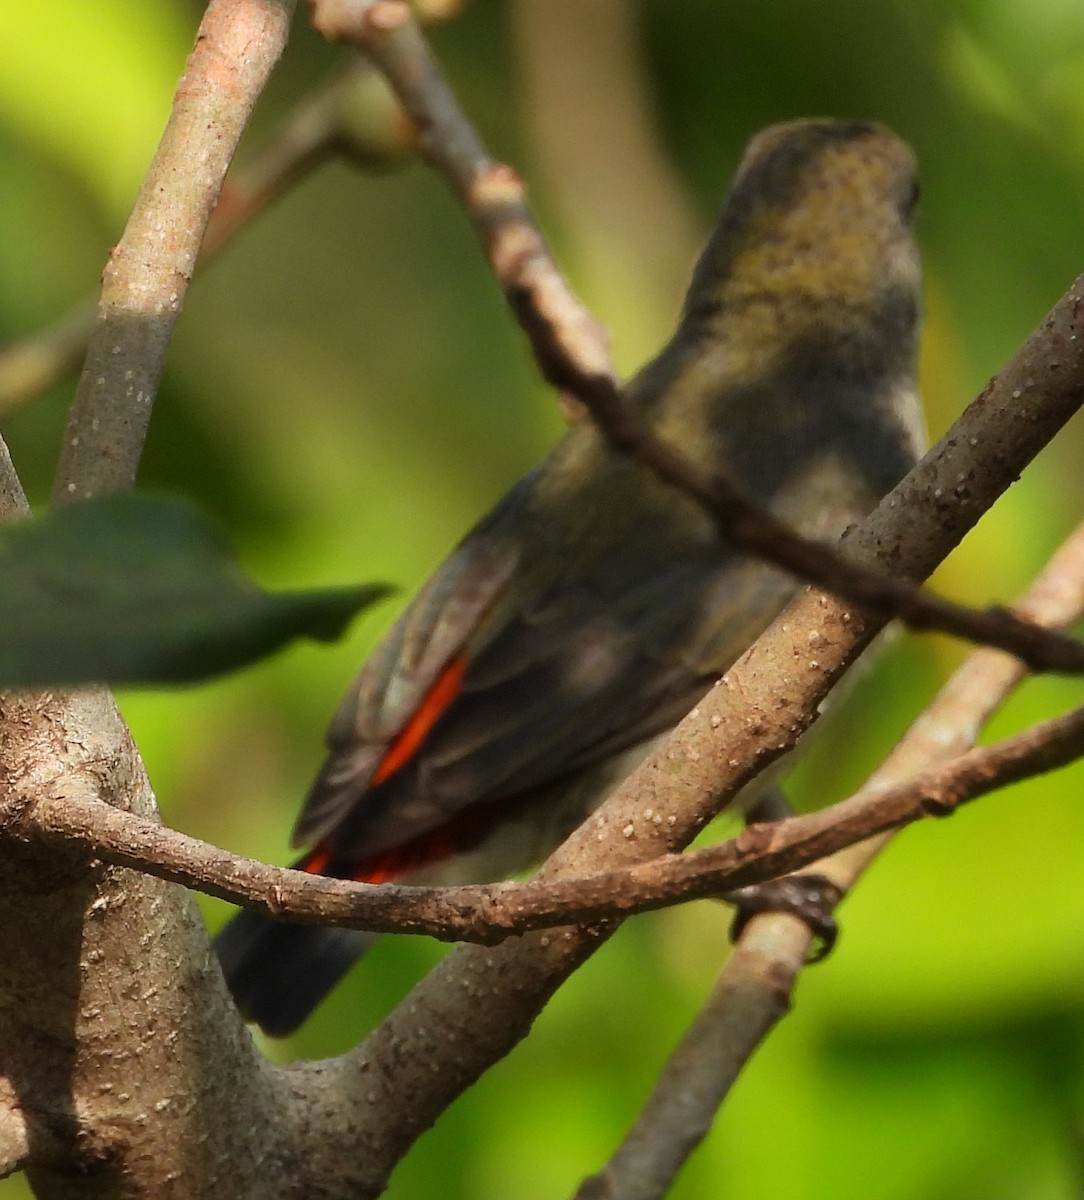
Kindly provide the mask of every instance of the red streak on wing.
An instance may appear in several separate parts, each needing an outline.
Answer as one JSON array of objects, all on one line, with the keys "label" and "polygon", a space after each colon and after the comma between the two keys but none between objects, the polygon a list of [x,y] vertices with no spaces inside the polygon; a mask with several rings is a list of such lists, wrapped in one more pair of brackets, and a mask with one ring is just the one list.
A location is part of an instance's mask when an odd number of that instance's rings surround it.
[{"label": "red streak on wing", "polygon": [[318,846],[296,866],[306,872],[365,883],[377,884],[396,880],[416,869],[428,866],[470,850],[479,844],[506,813],[507,801],[499,800],[475,804],[463,810],[446,822],[399,845],[390,847],[365,859],[353,860],[338,856],[327,844]]},{"label": "red streak on wing", "polygon": [[[475,844],[484,834],[489,822],[478,809],[487,808],[483,805],[466,811],[445,824],[359,862],[348,862],[338,857],[328,844],[319,845],[297,864],[297,870],[372,883],[387,882],[410,870],[448,857]],[[380,785],[410,760],[439,718],[458,694],[468,665],[466,655],[451,660],[442,670],[415,711],[392,741],[369,782],[370,789]]]},{"label": "red streak on wing", "polygon": [[468,663],[465,656],[458,656],[445,666],[422,700],[419,706],[393,740],[373,774],[369,786],[376,787],[404,765],[420,746],[435,723],[459,692]]},{"label": "red streak on wing", "polygon": [[325,874],[325,869],[331,861],[333,856],[331,850],[325,845],[320,845],[300,861],[295,864],[295,868],[312,874]]}]

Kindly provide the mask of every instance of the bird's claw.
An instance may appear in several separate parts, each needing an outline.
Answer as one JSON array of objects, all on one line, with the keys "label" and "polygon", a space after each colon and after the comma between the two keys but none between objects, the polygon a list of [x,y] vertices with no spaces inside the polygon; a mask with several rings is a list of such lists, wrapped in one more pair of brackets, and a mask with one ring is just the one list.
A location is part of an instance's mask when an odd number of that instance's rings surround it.
[{"label": "bird's claw", "polygon": [[797,917],[808,926],[819,943],[807,959],[808,964],[821,961],[833,950],[840,928],[831,913],[843,895],[841,889],[826,876],[815,874],[796,874],[744,888],[728,894],[725,899],[737,908],[730,932],[731,941],[737,942],[751,918],[761,913],[784,912]]}]

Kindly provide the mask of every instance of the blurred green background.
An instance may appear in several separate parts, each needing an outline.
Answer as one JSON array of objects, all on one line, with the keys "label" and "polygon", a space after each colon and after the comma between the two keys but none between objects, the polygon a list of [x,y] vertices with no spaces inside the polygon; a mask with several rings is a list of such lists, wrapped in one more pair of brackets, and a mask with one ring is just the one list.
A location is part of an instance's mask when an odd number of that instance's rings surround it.
[{"label": "blurred green background", "polygon": [[[769,122],[810,114],[879,118],[916,147],[924,181],[918,228],[928,273],[923,388],[934,437],[1005,361],[1084,266],[1084,21],[1072,0],[824,0],[786,4],[753,0],[477,0],[433,37],[448,72],[493,150],[523,174],[550,241],[576,286],[610,328],[622,371],[650,356],[668,332],[690,264],[748,135]],[[191,290],[154,418],[141,484],[194,495],[227,527],[248,568],[266,586],[306,586],[385,578],[410,591],[462,533],[552,442],[562,427],[460,213],[440,182],[414,163],[377,177],[335,164],[306,181],[247,231]],[[800,982],[795,1014],[772,1036],[672,1194],[677,1197],[1059,1199],[1084,1195],[1084,819],[1078,769],[998,794],[941,823],[906,832],[845,907],[841,949]],[[7,12],[0,65],[0,340],[14,340],[56,318],[94,286],[164,121],[202,7],[191,0],[39,0]],[[704,903],[631,922],[554,1000],[527,1042],[427,1133],[392,1181],[391,1197],[559,1197],[602,1162],[635,1114],[660,1063],[701,1001],[727,951],[722,910]],[[391,603],[332,648],[303,645],[212,687],[122,698],[170,824],[237,851],[282,862],[295,807],[320,759],[323,730],[341,691],[394,609]],[[1079,423],[1050,448],[938,575],[940,590],[977,603],[1012,598],[1077,518],[1084,484]],[[794,782],[802,805],[830,802],[861,780],[961,655],[945,640],[903,638],[866,678]],[[374,1024],[442,950],[422,940],[386,939],[295,1040],[269,1049],[282,1059],[339,1052]],[[3,432],[35,501],[46,496],[72,380],[3,420]],[[293,41],[256,115],[242,158],[340,58],[299,15]],[[1034,681],[996,723],[998,734],[1076,702],[1075,683]],[[1,1200],[26,1194],[15,1179],[0,1184]],[[226,906],[207,903],[208,921],[220,924]]]}]

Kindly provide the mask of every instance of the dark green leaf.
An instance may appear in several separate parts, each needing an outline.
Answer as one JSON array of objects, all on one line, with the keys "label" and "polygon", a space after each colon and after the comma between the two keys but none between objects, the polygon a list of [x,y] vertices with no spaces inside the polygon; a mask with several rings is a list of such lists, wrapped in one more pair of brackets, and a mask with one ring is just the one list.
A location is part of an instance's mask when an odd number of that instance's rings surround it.
[{"label": "dark green leaf", "polygon": [[352,616],[391,591],[386,584],[272,594],[261,591],[243,574],[222,534],[191,506],[179,499],[128,494],[104,497],[0,530],[0,687],[96,683],[155,684],[193,682],[240,667],[301,636],[329,640],[339,636]]}]

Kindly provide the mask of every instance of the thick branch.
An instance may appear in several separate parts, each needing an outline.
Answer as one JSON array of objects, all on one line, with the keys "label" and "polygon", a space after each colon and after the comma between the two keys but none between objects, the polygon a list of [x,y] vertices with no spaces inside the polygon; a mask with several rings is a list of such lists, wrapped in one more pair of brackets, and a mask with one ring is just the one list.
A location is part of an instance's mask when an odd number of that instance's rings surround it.
[{"label": "thick branch", "polygon": [[294,0],[212,0],[204,17],[160,143],[122,237],[105,268],[96,324],[69,420],[53,490],[53,503],[64,503],[133,485],[168,346],[193,272],[199,247],[229,164],[255,102],[286,42]]},{"label": "thick branch", "polygon": [[[684,846],[759,769],[794,746],[836,680],[884,623],[829,596],[807,589],[680,725],[664,746],[627,779],[545,864],[543,878],[577,878],[645,860]],[[358,1051],[344,1058],[296,1073],[295,1086],[306,1095],[335,1090],[337,1119],[357,1131],[336,1152],[366,1153],[362,1194],[377,1194],[394,1165],[416,1137],[475,1079],[516,1044],[558,985],[612,933],[612,926],[573,926],[512,939],[495,948],[460,946],[421,982]],[[987,390],[933,455],[908,476],[849,538],[847,551],[857,560],[918,578],[925,575],[1011,480],[1072,412],[1080,380],[1051,370],[1037,375],[1050,390],[1027,389],[1027,420],[1020,420],[1021,398],[1003,384],[1049,358],[1065,361],[1062,346],[1075,331],[1076,290],[1067,294],[992,388]],[[965,448],[975,479],[990,480],[979,490],[959,493],[960,457]]]},{"label": "thick branch", "polygon": [[[31,1184],[40,1200],[67,1200],[96,1177],[96,1195],[170,1196],[177,1180],[231,1178],[226,1172],[266,1173],[266,1188],[247,1195],[282,1195],[277,1185],[282,1138],[271,1133],[283,1097],[269,1088],[257,1053],[238,1018],[213,961],[209,960],[205,928],[190,896],[159,881],[49,847],[0,841],[0,963],[5,964],[0,992],[0,1074],[9,1084],[29,1133]],[[67,695],[0,695],[4,753],[0,760],[0,804],[7,812],[80,791],[150,819],[155,803],[135,749],[109,697],[92,690]]]},{"label": "thick branch", "polygon": [[[189,896],[156,880],[47,848],[5,840],[0,846],[0,963],[5,964],[0,992],[0,1070],[19,1117],[0,1112],[0,1163],[25,1166],[35,1196],[48,1200],[91,1194],[166,1196],[195,1187],[202,1195],[239,1194],[232,1182],[243,1177],[250,1195],[281,1195],[284,1151],[275,1113],[284,1103],[239,1021],[208,951],[205,929]],[[161,238],[154,238],[154,212],[184,175],[206,176],[198,150],[207,149],[211,160],[229,157],[196,137],[169,179],[162,176],[145,187],[126,248],[128,261],[111,272],[84,389],[75,415],[62,489],[74,497],[131,481],[156,372],[180,296],[162,299],[170,250],[176,250],[175,277],[183,276],[192,251],[190,230],[175,229],[160,208]],[[155,803],[136,751],[109,697],[97,690],[0,694],[0,808],[10,813],[71,790],[150,819]],[[216,89],[226,105],[245,102],[229,90],[241,78],[257,84],[269,65],[268,48],[284,39],[288,12],[284,3],[214,0],[181,93],[210,120]],[[0,516],[20,515],[26,506],[5,452],[0,458]],[[148,254],[133,267],[131,255]]]},{"label": "thick branch", "polygon": [[[924,575],[952,545],[954,539],[1023,467],[1027,458],[1070,412],[1077,395],[1066,401],[1065,390],[1072,386],[1054,366],[1043,374],[1039,366],[1053,357],[1077,313],[1076,293],[1070,292],[1018,356],[970,408],[935,449],[893,492],[850,541],[851,549],[892,562],[909,574]],[[794,711],[779,707],[785,684],[768,674],[804,660],[816,682],[815,704],[843,670],[846,654],[866,643],[879,626],[872,618],[866,624],[841,603],[807,595],[782,623],[775,624],[753,655],[748,655],[682,726],[682,737],[659,753],[622,792],[638,785],[643,808],[692,822],[689,836],[770,759],[779,755],[815,717],[814,706]],[[755,686],[768,692],[759,715],[749,686],[741,684],[743,671],[752,659],[764,673]],[[1054,381],[1043,395],[1031,381],[1027,422],[1012,419],[1020,414],[1019,378],[1033,376],[1038,383]],[[944,503],[954,481],[973,477],[988,483],[956,495],[956,505]],[[441,926],[442,916],[430,930],[440,936],[462,933],[453,925]],[[815,841],[815,854],[829,853],[845,843]],[[199,886],[209,886],[212,877],[183,876],[169,876]],[[805,631],[796,660],[792,640],[795,623]],[[792,870],[797,859],[773,861],[772,871]],[[653,840],[659,854],[683,841]],[[853,836],[869,836],[872,826],[851,831]],[[169,836],[162,829],[151,835],[160,840]],[[310,920],[330,916],[310,910]],[[772,711],[775,724],[759,717]],[[606,808],[594,821],[605,822]],[[371,921],[371,928],[391,928]],[[587,866],[582,875],[598,874]],[[726,705],[728,691],[736,702]]]},{"label": "thick branch", "polygon": [[[592,951],[609,930],[579,928],[518,939],[493,951],[468,948],[451,956],[358,1052],[336,1062],[296,1069],[281,1092],[270,1093],[260,1122],[270,1127],[277,1116],[272,1100],[290,1098],[289,1112],[315,1136],[304,1166],[318,1179],[321,1165],[352,1162],[359,1182],[352,1195],[379,1190],[391,1165],[413,1139],[454,1096],[524,1033],[535,1013],[569,971]],[[767,636],[776,653],[775,666],[749,655],[688,722],[674,744],[634,778],[548,865],[547,879],[614,869],[684,844],[736,787],[810,722],[816,705],[843,666],[879,625],[833,600],[808,594]],[[893,569],[921,575],[923,556],[944,554],[951,542],[943,533],[935,508],[970,500],[956,491],[961,480],[938,476],[940,483],[929,485],[935,511],[931,513],[920,491],[916,502],[923,545],[907,547],[891,517],[867,524],[865,537],[851,540],[856,553],[887,563]],[[678,775],[689,743],[711,747],[722,731],[731,729],[746,760],[722,763],[717,753],[688,763],[688,774]],[[123,894],[116,875],[110,876],[113,887],[95,920],[117,922]],[[780,675],[794,675],[794,663],[807,665],[806,678],[796,681],[788,708],[781,705]],[[151,951],[181,944],[176,931],[148,925]],[[1009,455],[990,459],[1003,485],[1019,470],[1014,447]],[[199,1142],[179,1121],[174,1151],[180,1158]],[[87,1016],[99,1038],[112,1014],[98,1010]],[[254,1171],[257,1136],[239,1168]],[[203,1079],[204,1061],[193,1061],[185,1078]],[[645,803],[644,794],[657,786],[658,803]],[[153,1164],[139,1163],[144,1178],[151,1178]],[[196,1041],[215,1045],[209,1031]],[[126,1009],[120,1023],[134,1024]],[[978,516],[977,504],[963,525]]]},{"label": "thick branch", "polygon": [[[391,1163],[425,1124],[434,1104],[446,1100],[450,1089],[464,1086],[466,1076],[525,1032],[535,1005],[540,1005],[567,971],[609,931],[595,927],[521,939],[496,951],[458,952],[437,973],[451,991],[424,982],[393,1020],[374,1035],[359,1054],[375,1071],[354,1074],[360,1056],[298,1069],[285,1086],[300,1102],[282,1115],[305,1126],[294,1133],[308,1144],[311,1121],[318,1119],[324,1137],[311,1157],[309,1178],[318,1178],[349,1150],[353,1152],[350,1185],[377,1189]],[[635,829],[636,837],[620,836],[600,846],[594,827],[573,838],[573,864],[578,847],[580,861],[631,858],[650,851],[645,844],[652,834],[684,839],[689,835],[688,816],[683,822],[663,810],[648,816],[634,794],[631,808],[615,816]],[[772,831],[753,830],[744,835],[745,843],[712,853],[757,853],[763,848],[786,854],[786,843],[774,841]],[[78,813],[78,790],[69,783],[39,810],[54,813],[60,828],[67,814]],[[981,758],[970,760],[966,778],[982,787],[992,784]],[[992,749],[1010,767],[1020,763],[1021,742]],[[811,642],[793,612],[785,622],[800,649]],[[731,674],[730,687],[715,695],[744,687],[743,677],[753,654]],[[887,792],[871,797],[883,818],[899,793]],[[780,1001],[779,979],[765,971],[764,982]],[[408,1085],[415,1074],[428,1079],[429,1089],[413,1091]],[[927,794],[945,802],[935,777],[929,777]],[[640,877],[630,876],[637,890],[653,879],[650,868]],[[481,991],[487,996],[484,1015],[469,999]],[[374,1080],[394,1082],[392,1100],[381,1086],[367,1086]],[[950,783],[950,800],[961,797],[960,777]],[[123,829],[124,818],[107,808],[106,814]],[[756,714],[755,688],[744,690]],[[335,1096],[333,1114],[322,1098]],[[749,1020],[763,1015],[763,1008],[748,1012]],[[723,726],[707,713],[709,728]],[[395,1062],[380,1066],[385,1054],[391,1054]],[[1066,735],[1078,714],[1059,731]],[[802,603],[820,608],[808,594]],[[813,853],[820,852],[824,843],[812,842]],[[444,1067],[434,1077],[433,1066],[444,1061]],[[806,833],[816,837],[819,831],[806,825]],[[445,1061],[451,1045],[456,1050],[451,1061]],[[787,860],[780,858],[775,869],[786,868]],[[728,877],[744,882],[756,876]],[[67,856],[52,852],[54,862]],[[685,869],[677,857],[674,869]]]},{"label": "thick branch", "polygon": [[[602,1171],[583,1182],[576,1200],[642,1200],[663,1194],[708,1130],[742,1068],[789,1006],[791,992],[809,951],[811,931],[796,919],[776,912],[750,921],[705,1004],[664,1066],[644,1108]],[[1026,674],[1018,659],[982,648],[973,653],[911,727],[866,787],[895,784],[934,764],[966,753],[987,721]],[[1084,528],[1082,524],[1065,542],[1016,607],[1031,620],[1054,627],[1067,626],[1084,612]],[[892,835],[885,834],[842,851],[811,869],[828,876],[844,894]]]}]

